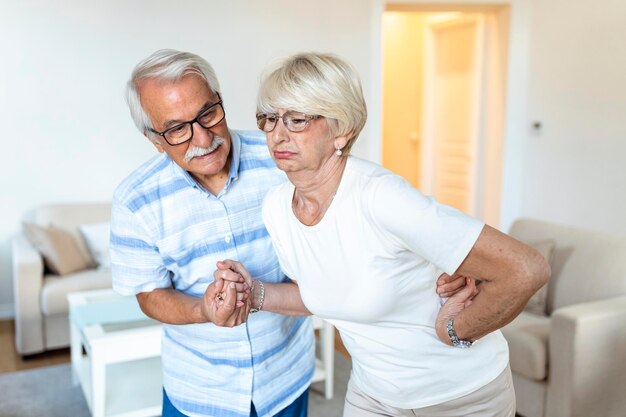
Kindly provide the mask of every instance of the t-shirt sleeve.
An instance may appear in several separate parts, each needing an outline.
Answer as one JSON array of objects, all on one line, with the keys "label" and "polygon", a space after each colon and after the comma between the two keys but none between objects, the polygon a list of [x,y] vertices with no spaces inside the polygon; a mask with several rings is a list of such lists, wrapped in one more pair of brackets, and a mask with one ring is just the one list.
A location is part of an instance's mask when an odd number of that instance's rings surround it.
[{"label": "t-shirt sleeve", "polygon": [[114,198],[112,206],[111,221],[110,249],[112,280],[114,290],[123,295],[134,295],[141,292],[148,292],[158,288],[167,288],[171,287],[170,272],[165,268],[163,260],[147,231],[142,221],[124,205]]},{"label": "t-shirt sleeve", "polygon": [[286,220],[286,214],[281,209],[281,196],[284,191],[284,187],[280,185],[270,190],[265,196],[262,207],[262,216],[264,224],[270,236],[273,247],[279,261],[281,270],[284,274],[293,281],[297,283],[297,277],[295,277],[289,268],[287,263],[288,257],[280,242],[280,224]]},{"label": "t-shirt sleeve", "polygon": [[426,196],[411,186],[406,180],[396,175],[389,174],[372,180],[371,193],[366,194],[371,221],[390,242],[398,246],[399,250],[409,250],[429,261],[448,274],[454,273],[466,257],[476,241],[484,226],[483,222],[449,206],[438,203],[434,198]]}]

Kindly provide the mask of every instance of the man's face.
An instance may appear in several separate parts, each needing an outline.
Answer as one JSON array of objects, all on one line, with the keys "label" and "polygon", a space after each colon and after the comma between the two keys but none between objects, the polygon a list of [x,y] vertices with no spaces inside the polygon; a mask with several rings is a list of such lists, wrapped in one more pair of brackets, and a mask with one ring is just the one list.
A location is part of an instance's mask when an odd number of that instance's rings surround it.
[{"label": "man's face", "polygon": [[[200,113],[219,101],[218,95],[210,90],[206,83],[199,77],[195,75],[188,75],[175,82],[164,82],[153,79],[149,79],[139,84],[139,91],[143,108],[153,123],[153,129],[160,132],[196,118]],[[193,123],[193,138],[187,142],[173,147],[162,136],[156,135],[160,143],[155,145],[158,151],[167,153],[172,160],[188,172],[200,183],[211,192],[219,191],[225,183],[228,175],[231,140],[226,122],[224,119],[212,128],[205,129],[197,123]],[[146,131],[147,136],[152,134]]]}]

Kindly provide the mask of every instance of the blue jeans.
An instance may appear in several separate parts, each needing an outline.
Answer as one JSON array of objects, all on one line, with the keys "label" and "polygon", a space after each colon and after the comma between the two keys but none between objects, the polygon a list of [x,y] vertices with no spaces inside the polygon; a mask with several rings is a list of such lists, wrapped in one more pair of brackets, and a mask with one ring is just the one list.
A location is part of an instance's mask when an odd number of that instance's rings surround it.
[{"label": "blue jeans", "polygon": [[[297,399],[288,406],[273,416],[275,417],[307,417],[308,403],[308,397],[309,389],[307,388]],[[182,413],[176,409],[170,401],[164,389],[163,390],[163,394],[162,417],[187,417]],[[251,408],[250,417],[259,417],[253,403],[251,403]]]}]

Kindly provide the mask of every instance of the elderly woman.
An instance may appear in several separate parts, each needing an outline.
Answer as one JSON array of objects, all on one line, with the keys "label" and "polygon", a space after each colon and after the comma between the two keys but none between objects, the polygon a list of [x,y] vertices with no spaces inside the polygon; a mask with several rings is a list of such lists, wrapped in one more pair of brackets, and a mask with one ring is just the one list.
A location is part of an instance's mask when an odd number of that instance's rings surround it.
[{"label": "elderly woman", "polygon": [[[506,341],[498,330],[518,314],[532,294],[546,282],[550,268],[538,252],[474,218],[423,195],[398,176],[376,164],[348,155],[366,120],[366,108],[358,75],[350,65],[335,56],[323,54],[300,54],[290,58],[263,79],[258,98],[258,127],[266,132],[269,150],[279,169],[285,171],[290,181],[269,192],[264,202],[263,217],[285,275],[298,283],[300,294],[280,294],[276,288],[267,288],[261,296],[253,283],[253,307],[260,297],[275,312],[282,303],[286,312],[294,313],[302,303],[310,312],[335,324],[352,359],[353,366],[343,416],[514,416],[515,406]],[[473,281],[442,305],[433,288],[441,272],[482,280],[478,292]],[[250,278],[241,265],[229,262],[229,267]]]}]

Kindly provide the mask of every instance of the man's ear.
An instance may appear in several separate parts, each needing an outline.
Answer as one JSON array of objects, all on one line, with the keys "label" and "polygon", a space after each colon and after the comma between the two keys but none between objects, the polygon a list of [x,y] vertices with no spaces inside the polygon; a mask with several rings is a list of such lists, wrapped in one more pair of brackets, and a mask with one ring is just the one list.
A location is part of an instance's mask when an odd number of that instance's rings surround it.
[{"label": "man's ear", "polygon": [[144,134],[156,149],[159,153],[163,153],[164,151],[163,147],[155,137],[146,131],[144,131]]}]

